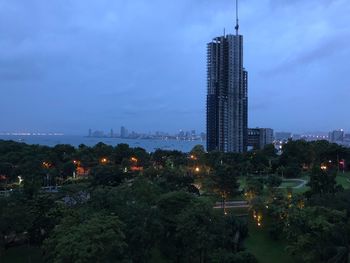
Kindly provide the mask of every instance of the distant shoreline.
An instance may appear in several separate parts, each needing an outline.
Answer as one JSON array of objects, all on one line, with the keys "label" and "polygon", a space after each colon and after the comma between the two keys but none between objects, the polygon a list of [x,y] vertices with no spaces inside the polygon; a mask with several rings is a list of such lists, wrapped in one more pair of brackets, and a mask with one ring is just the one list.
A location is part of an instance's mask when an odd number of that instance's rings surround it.
[{"label": "distant shoreline", "polygon": [[94,146],[100,142],[104,143],[108,145],[115,146],[119,144],[127,144],[131,147],[140,147],[144,149],[149,152],[153,152],[158,149],[169,150],[176,150],[184,152],[188,152],[192,150],[193,147],[197,145],[201,145],[205,146],[205,141],[201,140],[178,140],[175,138],[162,139],[154,138],[128,138],[128,139],[112,137],[92,137],[77,135],[8,135],[4,135],[0,134],[0,140],[10,140],[23,143],[30,144],[34,144],[52,147],[59,144],[68,144],[77,147],[82,144],[89,146]]}]

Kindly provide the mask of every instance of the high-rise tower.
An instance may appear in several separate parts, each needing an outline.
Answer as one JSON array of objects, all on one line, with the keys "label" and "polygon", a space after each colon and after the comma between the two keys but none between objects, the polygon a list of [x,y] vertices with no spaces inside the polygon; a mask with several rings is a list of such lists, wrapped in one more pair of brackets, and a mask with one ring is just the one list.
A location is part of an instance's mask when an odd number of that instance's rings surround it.
[{"label": "high-rise tower", "polygon": [[239,35],[238,10],[237,0],[236,1],[236,35],[224,35],[213,39],[207,46],[207,142],[207,151],[217,150],[225,152],[243,152],[247,150],[248,122],[248,98],[247,94],[248,82],[248,74],[243,65],[243,36]]}]

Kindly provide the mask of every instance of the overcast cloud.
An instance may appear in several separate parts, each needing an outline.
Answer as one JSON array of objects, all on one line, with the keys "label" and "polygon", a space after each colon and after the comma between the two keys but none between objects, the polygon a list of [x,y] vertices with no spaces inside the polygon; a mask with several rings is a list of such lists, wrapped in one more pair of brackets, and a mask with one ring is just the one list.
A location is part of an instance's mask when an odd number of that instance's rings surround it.
[{"label": "overcast cloud", "polygon": [[[227,32],[233,32],[234,22],[234,0],[178,0],[174,1],[154,0],[0,0],[0,131],[60,131],[70,134],[85,134],[89,128],[98,129],[117,129],[122,125],[137,131],[151,131],[160,130],[174,132],[179,129],[205,131],[206,67],[206,43],[216,36],[221,35],[225,26]],[[350,52],[350,0],[240,0],[240,31],[244,36],[245,66],[249,72],[249,125],[299,132],[304,131],[326,131],[338,128],[350,129],[350,124],[346,118],[349,112],[350,78],[349,70]]]}]

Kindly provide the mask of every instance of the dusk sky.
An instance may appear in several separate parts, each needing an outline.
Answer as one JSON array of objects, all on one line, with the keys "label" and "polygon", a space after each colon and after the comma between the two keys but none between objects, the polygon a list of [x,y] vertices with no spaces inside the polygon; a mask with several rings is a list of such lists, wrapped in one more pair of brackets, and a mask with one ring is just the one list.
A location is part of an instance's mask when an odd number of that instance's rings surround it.
[{"label": "dusk sky", "polygon": [[[142,132],[161,130],[173,133],[180,129],[205,131],[206,72],[206,45],[213,38],[223,34],[224,26],[227,33],[234,33],[234,0],[228,0],[69,0],[0,0],[0,131],[24,131],[63,132],[67,134],[86,134],[89,128],[107,130],[114,128],[117,132],[122,124],[131,130]],[[244,35],[244,64],[249,73],[249,127],[270,127],[277,131],[327,131],[341,128],[350,131],[348,116],[350,111],[350,75],[349,71],[350,55],[350,0],[240,0],[240,33]]]}]

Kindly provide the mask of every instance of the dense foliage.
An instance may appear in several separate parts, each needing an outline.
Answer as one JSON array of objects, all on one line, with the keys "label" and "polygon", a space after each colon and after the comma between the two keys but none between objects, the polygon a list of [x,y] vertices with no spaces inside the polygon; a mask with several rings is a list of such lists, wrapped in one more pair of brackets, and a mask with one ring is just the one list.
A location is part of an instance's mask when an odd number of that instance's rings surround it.
[{"label": "dense foliage", "polygon": [[[124,143],[114,147],[100,143],[91,148],[81,144],[77,149],[67,144],[50,147],[5,141],[0,141],[0,185],[3,195],[0,199],[0,256],[4,249],[24,243],[41,247],[45,262],[217,262],[224,263],[257,262],[255,257],[244,248],[244,240],[249,236],[246,219],[236,217],[233,213],[213,208],[216,202],[233,198],[249,200],[250,214],[259,221],[263,216],[271,222],[267,226],[272,239],[285,239],[288,243],[288,251],[300,261],[309,262],[348,262],[349,245],[350,191],[345,190],[336,183],[336,177],[339,172],[348,170],[350,161],[350,150],[324,141],[317,142],[291,141],[285,144],[280,156],[271,144],[264,149],[241,154],[213,152],[207,154],[201,146],[197,146],[189,153],[159,150],[149,153],[141,148],[131,148]],[[281,188],[284,178],[300,178],[309,177],[309,191],[303,194],[295,194],[292,189]]]}]

